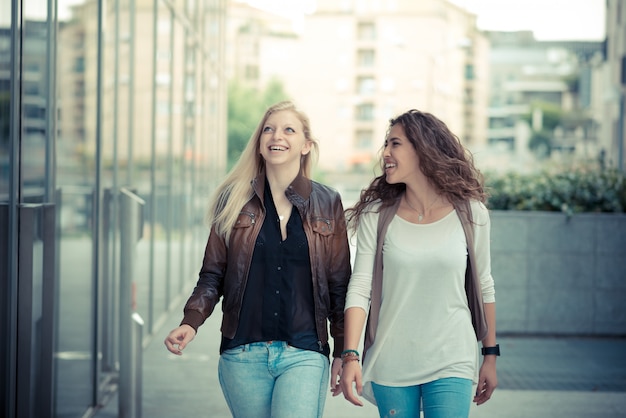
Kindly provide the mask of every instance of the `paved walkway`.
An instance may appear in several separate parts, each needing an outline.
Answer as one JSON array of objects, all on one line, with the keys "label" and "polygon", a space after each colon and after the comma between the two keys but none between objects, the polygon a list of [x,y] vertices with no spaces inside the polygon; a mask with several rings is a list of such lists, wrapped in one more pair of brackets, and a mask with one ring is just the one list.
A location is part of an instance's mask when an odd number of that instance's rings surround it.
[{"label": "paved walkway", "polygon": [[[601,418],[626,417],[626,339],[608,339],[498,336],[503,355],[498,361],[499,386],[489,402],[479,407],[472,405],[471,418]],[[162,341],[166,334],[179,323],[182,313],[182,307],[175,310],[143,353],[143,391],[142,418],[177,417],[194,417],[227,418],[231,417],[222,395],[217,376],[220,312],[218,307],[216,313],[201,328],[196,338],[187,348],[183,356],[179,357],[168,353]],[[366,401],[362,408],[351,405],[341,397],[334,398],[328,396],[324,418],[378,417],[376,408]],[[101,417],[117,417],[117,398],[113,398],[96,416]]]}]

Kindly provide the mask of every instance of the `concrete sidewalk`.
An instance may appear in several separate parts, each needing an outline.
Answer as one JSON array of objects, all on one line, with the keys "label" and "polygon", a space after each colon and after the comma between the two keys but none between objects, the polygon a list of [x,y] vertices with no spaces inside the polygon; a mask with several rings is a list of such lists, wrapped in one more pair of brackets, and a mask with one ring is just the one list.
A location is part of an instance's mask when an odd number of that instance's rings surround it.
[{"label": "concrete sidewalk", "polygon": [[[602,339],[499,336],[498,340],[502,350],[502,356],[498,361],[499,386],[490,401],[479,407],[472,405],[471,418],[605,418],[626,417],[626,339]],[[172,313],[143,354],[143,393],[142,416],[146,418],[175,417],[198,417],[227,418],[231,416],[222,395],[217,376],[218,347],[220,342],[219,325],[221,318],[219,310],[201,327],[197,336],[180,357],[169,354],[162,341],[170,330],[177,326],[182,316],[182,306]],[[328,395],[324,418],[378,417],[377,409],[366,401],[364,407],[356,407],[339,397],[334,398]],[[118,407],[115,396],[96,416],[101,417],[117,417]]]}]

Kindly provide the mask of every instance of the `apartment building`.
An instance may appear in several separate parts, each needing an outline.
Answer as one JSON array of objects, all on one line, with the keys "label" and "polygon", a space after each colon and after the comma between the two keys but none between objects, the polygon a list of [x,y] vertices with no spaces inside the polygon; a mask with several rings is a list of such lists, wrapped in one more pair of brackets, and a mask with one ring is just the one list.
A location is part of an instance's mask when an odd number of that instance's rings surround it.
[{"label": "apartment building", "polygon": [[[597,154],[598,121],[594,120],[594,97],[598,94],[599,86],[592,75],[598,70],[598,64],[603,54],[604,42],[586,41],[537,41],[531,31],[514,32],[488,32],[491,48],[489,61],[490,69],[490,97],[488,143],[493,146],[504,145],[512,153],[522,155],[528,152],[530,130],[537,132],[544,129],[541,108],[542,104],[552,105],[563,113],[576,114],[580,120],[575,127],[560,126],[556,131],[551,132],[550,146],[552,150],[561,150],[569,153],[586,152],[591,159]],[[520,129],[520,123],[527,125],[528,129]]]},{"label": "apartment building", "polygon": [[318,0],[316,11],[303,17],[303,26],[289,36],[284,33],[259,37],[254,56],[258,57],[258,79],[261,86],[276,77],[282,81],[288,93],[310,116],[314,133],[321,142],[319,167],[326,171],[346,171],[364,169],[370,172],[384,139],[389,119],[395,115],[412,108],[434,113],[448,124],[464,143],[472,146],[486,143],[487,113],[488,41],[476,27],[475,16],[444,0],[404,1],[393,0],[373,1],[344,1]]},{"label": "apartment building", "polygon": [[226,75],[229,80],[234,80],[244,86],[261,90],[264,88],[260,76],[260,49],[264,39],[270,37],[294,39],[297,37],[292,20],[287,17],[256,8],[243,1],[229,0],[226,39]]},{"label": "apartment building", "polygon": [[[191,152],[192,144],[213,143],[210,153],[200,147],[195,150],[196,158],[223,171],[226,144],[219,140],[225,136],[225,122],[220,120],[223,110],[217,111],[225,99],[225,87],[217,82],[224,76],[226,65],[218,62],[214,58],[224,47],[213,38],[202,40],[189,34],[189,25],[210,27],[219,23],[211,14],[203,14],[204,22],[196,15],[195,20],[181,24],[171,17],[172,11],[165,6],[155,13],[152,0],[136,0],[131,4],[107,8],[105,19],[108,23],[107,41],[103,43],[100,57],[96,54],[98,50],[97,23],[97,1],[90,0],[71,6],[71,17],[59,24],[59,65],[62,71],[58,72],[60,111],[59,123],[60,139],[78,148],[77,152],[91,159],[95,153],[96,142],[83,140],[94,137],[99,128],[93,118],[84,118],[84,114],[94,114],[97,94],[102,94],[102,134],[110,145],[101,149],[105,160],[111,160],[116,146],[119,158],[149,160],[152,154],[151,139],[155,136],[155,154],[180,159]],[[104,69],[98,73],[99,58]],[[180,143],[175,138],[185,138]]]}]

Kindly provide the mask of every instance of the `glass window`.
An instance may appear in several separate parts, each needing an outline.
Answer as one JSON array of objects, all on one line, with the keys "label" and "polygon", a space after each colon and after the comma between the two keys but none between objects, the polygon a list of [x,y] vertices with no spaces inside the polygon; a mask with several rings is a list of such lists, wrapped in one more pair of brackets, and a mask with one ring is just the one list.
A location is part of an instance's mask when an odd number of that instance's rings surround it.
[{"label": "glass window", "polygon": [[375,81],[374,77],[365,76],[367,77],[358,77],[357,82],[357,93],[363,95],[370,95],[375,93]]},{"label": "glass window", "polygon": [[166,86],[170,84],[171,80],[171,75],[167,73],[159,73],[161,74],[157,74],[156,79],[157,84],[162,86]]},{"label": "glass window", "polygon": [[359,67],[368,68],[375,66],[375,51],[372,49],[362,49],[357,52],[357,64]]},{"label": "glass window", "polygon": [[356,133],[356,140],[355,147],[360,150],[368,150],[372,148],[373,140],[373,135],[374,137],[373,131],[368,129],[369,130],[358,130]]},{"label": "glass window", "polygon": [[27,95],[40,95],[41,91],[40,86],[38,82],[25,81],[24,84],[24,94]]},{"label": "glass window", "polygon": [[245,78],[248,80],[257,80],[259,76],[258,66],[254,65],[246,65],[245,68]]},{"label": "glass window", "polygon": [[[42,224],[29,224],[36,234],[32,262],[38,293],[44,276],[54,278],[55,291],[44,296],[54,298],[55,316],[47,315],[48,322],[40,321],[45,309],[33,298],[17,307],[34,315],[31,350],[15,341],[16,352],[32,356],[33,366],[14,396],[33,406],[33,412],[23,416],[84,416],[111,397],[119,377],[120,346],[131,339],[120,338],[122,307],[129,307],[125,296],[132,295],[132,306],[145,322],[145,338],[149,338],[180,297],[186,297],[197,276],[196,266],[206,239],[202,226],[207,197],[225,172],[227,107],[224,68],[227,0],[184,0],[113,4],[102,0],[59,0],[54,3],[3,1],[10,7],[20,6],[20,28],[0,27],[0,105],[0,193],[6,199],[54,210],[52,240],[55,252],[43,248]],[[131,219],[123,209],[127,190],[144,202],[137,219]],[[39,377],[39,368],[54,366],[54,394]],[[120,251],[129,231],[140,231],[140,237],[132,242],[137,253]],[[11,80],[13,39],[20,54],[20,74]],[[131,283],[120,284],[129,256],[137,267]],[[7,354],[0,361],[0,373],[17,366]],[[40,338],[39,332],[54,329],[56,345]],[[20,269],[7,285],[21,282],[28,269]],[[52,268],[44,269],[39,262],[54,253]],[[41,397],[54,396],[53,412],[45,402],[39,402]],[[26,314],[14,328],[20,330],[29,320]],[[15,197],[7,197],[13,183],[17,186]],[[258,79],[258,68],[250,67],[252,76]],[[18,233],[30,230],[22,226],[18,217]],[[9,154],[9,149],[17,149],[17,159]],[[6,286],[0,283],[0,296],[5,294]],[[54,350],[48,358],[39,351]],[[58,13],[48,13],[48,7],[55,7]],[[5,242],[15,243],[17,238],[11,236]],[[40,364],[54,358],[54,364]],[[54,318],[56,327],[47,326]],[[100,19],[107,24],[97,28]],[[14,138],[19,147],[11,148]],[[0,331],[7,331],[4,321]]]},{"label": "glass window", "polygon": [[85,69],[84,57],[83,56],[79,56],[75,58],[74,67],[74,72],[79,73],[83,73]]},{"label": "glass window", "polygon": [[376,25],[372,22],[359,22],[357,29],[357,39],[361,41],[371,41],[376,40]]},{"label": "glass window", "polygon": [[357,106],[356,111],[356,119],[360,121],[370,121],[374,120],[374,105],[370,103],[366,104],[361,104]]},{"label": "glass window", "polygon": [[45,109],[40,107],[36,105],[29,104],[25,104],[24,106],[24,110],[23,111],[25,116],[30,119],[38,119],[43,121],[45,118]]},{"label": "glass window", "polygon": [[41,68],[41,66],[40,62],[36,61],[26,61],[25,59],[24,66],[24,70],[27,72],[39,73]]}]

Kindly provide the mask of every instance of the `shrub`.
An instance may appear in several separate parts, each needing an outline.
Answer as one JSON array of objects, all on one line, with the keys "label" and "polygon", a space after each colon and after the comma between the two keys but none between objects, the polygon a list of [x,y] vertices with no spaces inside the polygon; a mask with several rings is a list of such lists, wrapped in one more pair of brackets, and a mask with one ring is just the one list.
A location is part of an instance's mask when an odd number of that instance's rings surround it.
[{"label": "shrub", "polygon": [[502,175],[485,173],[487,189],[490,195],[488,202],[488,207],[493,210],[559,211],[567,213],[598,212],[626,212],[626,178],[623,172],[616,170],[592,171],[578,170],[550,174],[546,171],[536,174],[523,174],[509,173]]}]

